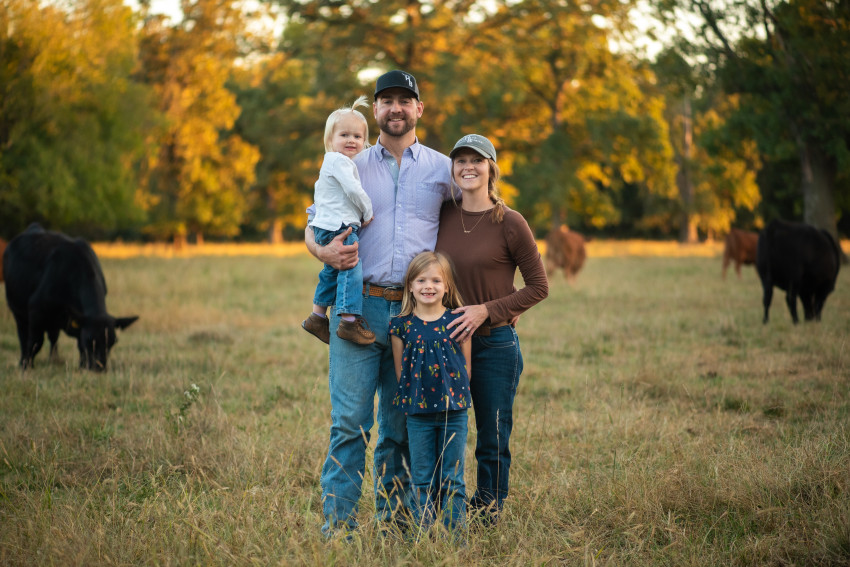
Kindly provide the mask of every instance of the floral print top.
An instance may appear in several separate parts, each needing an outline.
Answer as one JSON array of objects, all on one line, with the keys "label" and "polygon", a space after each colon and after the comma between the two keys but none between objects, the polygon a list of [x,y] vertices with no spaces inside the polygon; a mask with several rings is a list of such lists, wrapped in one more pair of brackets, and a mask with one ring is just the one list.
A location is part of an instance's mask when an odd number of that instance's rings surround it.
[{"label": "floral print top", "polygon": [[449,309],[440,318],[427,323],[414,315],[393,318],[390,323],[390,334],[400,337],[404,344],[402,359],[402,371],[398,389],[392,403],[407,414],[423,414],[467,409],[471,404],[471,399],[466,361],[457,342],[450,338],[451,330],[446,326],[461,314],[453,315]]}]

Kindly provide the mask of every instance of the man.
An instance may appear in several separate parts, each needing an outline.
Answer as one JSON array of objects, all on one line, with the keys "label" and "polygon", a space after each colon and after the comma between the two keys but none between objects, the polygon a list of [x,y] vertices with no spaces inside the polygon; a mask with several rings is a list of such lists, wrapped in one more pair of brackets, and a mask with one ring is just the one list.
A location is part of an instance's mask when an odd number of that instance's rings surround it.
[{"label": "man", "polygon": [[[377,78],[373,111],[380,133],[377,143],[354,157],[362,184],[373,203],[374,221],[361,232],[359,244],[344,245],[345,231],[325,247],[318,247],[309,228],[305,231],[305,242],[310,252],[323,262],[339,269],[350,269],[361,258],[364,282],[363,317],[376,335],[376,342],[363,347],[330,335],[329,382],[332,421],[328,454],[322,470],[321,481],[325,522],[321,530],[329,537],[337,530],[354,530],[365,467],[365,453],[374,419],[374,395],[378,392],[378,438],[374,453],[374,470],[377,519],[388,520],[405,501],[409,481],[405,468],[410,463],[404,414],[390,405],[397,383],[388,331],[390,319],[400,312],[403,276],[410,261],[419,252],[435,248],[441,204],[451,196],[450,161],[447,156],[419,144],[415,129],[424,108],[415,78],[409,73],[393,70]],[[339,318],[334,308],[331,315],[330,328],[336,328]]]}]

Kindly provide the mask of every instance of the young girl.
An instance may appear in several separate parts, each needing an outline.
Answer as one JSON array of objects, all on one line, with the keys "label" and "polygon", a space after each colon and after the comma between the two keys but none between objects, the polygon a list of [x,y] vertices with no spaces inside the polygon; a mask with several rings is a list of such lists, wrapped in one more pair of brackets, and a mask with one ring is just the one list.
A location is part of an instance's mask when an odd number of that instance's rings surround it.
[{"label": "young girl", "polygon": [[470,342],[460,344],[451,338],[447,325],[457,317],[451,311],[462,305],[450,263],[445,256],[432,252],[423,252],[416,256],[409,265],[404,282],[405,291],[400,314],[390,322],[390,331],[396,374],[400,383],[393,404],[406,413],[411,461],[410,465],[412,501],[410,507],[419,526],[426,529],[435,520],[437,507],[441,509],[445,526],[450,530],[463,526],[466,512],[466,499],[464,479],[464,453],[467,435],[467,410],[471,402],[469,384],[471,351]]},{"label": "young girl", "polygon": [[[326,152],[314,191],[315,215],[308,225],[313,229],[317,246],[324,246],[350,227],[352,232],[344,241],[345,245],[359,242],[358,231],[367,225],[373,217],[372,202],[362,187],[357,169],[352,158],[368,145],[368,126],[365,116],[354,108],[361,106],[368,107],[366,96],[361,96],[349,107],[340,108],[331,113],[326,122],[324,142]],[[302,327],[327,344],[330,336],[327,308],[334,304],[341,317],[336,333],[341,338],[362,345],[374,343],[375,336],[362,318],[362,266],[359,261],[353,269],[340,271],[326,264],[320,273],[311,315],[302,322]]]}]

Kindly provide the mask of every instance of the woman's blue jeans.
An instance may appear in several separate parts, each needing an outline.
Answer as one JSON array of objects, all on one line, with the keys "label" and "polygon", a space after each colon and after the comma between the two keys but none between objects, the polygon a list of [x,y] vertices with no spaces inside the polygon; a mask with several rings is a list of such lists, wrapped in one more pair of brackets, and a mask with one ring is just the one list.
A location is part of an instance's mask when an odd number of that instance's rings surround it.
[{"label": "woman's blue jeans", "polygon": [[477,431],[477,440],[475,452],[477,464],[477,487],[470,504],[472,508],[493,517],[500,511],[508,495],[511,458],[509,444],[513,421],[513,405],[520,376],[523,369],[523,361],[519,341],[515,330],[510,324],[492,329],[490,337],[472,336],[472,373],[470,385]]},{"label": "woman's blue jeans", "polygon": [[450,530],[465,526],[466,496],[464,478],[464,453],[467,439],[468,419],[466,410],[407,415],[407,427],[410,449],[411,501],[409,506],[417,526],[425,530],[434,523],[439,510],[444,525]]}]

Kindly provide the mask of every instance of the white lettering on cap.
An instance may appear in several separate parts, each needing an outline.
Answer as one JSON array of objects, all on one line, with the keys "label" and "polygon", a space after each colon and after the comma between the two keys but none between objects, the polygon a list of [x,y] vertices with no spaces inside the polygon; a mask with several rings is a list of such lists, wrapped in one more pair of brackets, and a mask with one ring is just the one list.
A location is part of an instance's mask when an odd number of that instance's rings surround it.
[{"label": "white lettering on cap", "polygon": [[403,74],[408,84],[411,88],[413,87],[413,83],[411,78],[409,75],[405,74]]}]

